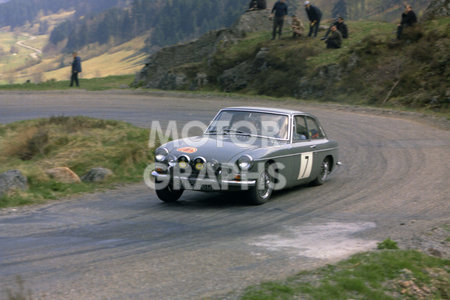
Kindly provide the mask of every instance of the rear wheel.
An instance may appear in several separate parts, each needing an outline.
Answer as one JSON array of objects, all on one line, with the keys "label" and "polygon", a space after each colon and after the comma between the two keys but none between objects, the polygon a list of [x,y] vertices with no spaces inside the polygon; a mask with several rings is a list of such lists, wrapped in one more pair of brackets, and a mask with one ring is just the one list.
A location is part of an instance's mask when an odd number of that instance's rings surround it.
[{"label": "rear wheel", "polygon": [[312,183],[314,185],[322,185],[327,179],[330,173],[331,165],[330,158],[328,157],[322,161],[320,168],[320,172],[316,178]]},{"label": "rear wheel", "polygon": [[160,200],[166,202],[170,203],[171,202],[175,202],[180,198],[184,191],[183,189],[175,190],[174,190],[172,185],[170,183],[168,186],[162,189],[157,189],[156,192],[157,195]]},{"label": "rear wheel", "polygon": [[256,186],[250,188],[248,192],[248,196],[249,196],[248,200],[250,204],[255,205],[260,205],[266,203],[270,198],[274,189],[274,180],[270,174],[274,174],[271,172],[269,172],[269,168],[273,168],[269,165],[265,170],[260,173],[256,182]]}]

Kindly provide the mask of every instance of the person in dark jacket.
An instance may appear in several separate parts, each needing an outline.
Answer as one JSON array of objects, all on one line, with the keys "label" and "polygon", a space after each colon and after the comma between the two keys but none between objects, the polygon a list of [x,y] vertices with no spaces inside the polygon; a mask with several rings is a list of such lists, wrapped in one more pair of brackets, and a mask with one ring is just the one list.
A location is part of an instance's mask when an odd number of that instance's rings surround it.
[{"label": "person in dark jacket", "polygon": [[249,4],[249,11],[254,10],[259,10],[266,9],[267,7],[266,0],[251,0]]},{"label": "person in dark jacket", "polygon": [[272,40],[274,40],[276,36],[277,30],[278,30],[279,39],[280,38],[281,38],[284,21],[285,18],[288,13],[288,9],[287,5],[284,0],[278,0],[274,5],[271,12],[272,13],[273,21],[273,27]]},{"label": "person in dark jacket", "polygon": [[327,49],[336,49],[341,48],[342,42],[342,35],[338,29],[337,31],[337,26],[334,26],[334,24],[331,28],[331,36],[326,39]]},{"label": "person in dark jacket", "polygon": [[310,30],[308,36],[310,38],[314,31],[314,37],[316,37],[319,29],[321,17],[322,17],[322,13],[319,8],[316,7],[310,4],[310,0],[305,2],[305,7],[306,13],[310,22]]},{"label": "person in dark jacket", "polygon": [[417,19],[416,15],[412,9],[411,5],[405,5],[405,10],[402,14],[401,18],[401,22],[402,23],[398,24],[397,31],[397,39],[401,39],[402,33],[404,28],[410,27],[417,23]]},{"label": "person in dark jacket", "polygon": [[337,30],[339,30],[341,34],[344,39],[348,38],[348,28],[346,24],[345,25],[344,20],[342,17],[338,17],[337,21],[333,23],[327,31],[325,35],[321,40],[325,40],[327,38],[331,31],[331,27],[334,26],[338,27],[337,28]]},{"label": "person in dark jacket", "polygon": [[72,87],[75,81],[76,86],[79,87],[79,81],[78,74],[82,72],[81,65],[81,59],[78,55],[77,52],[73,52],[73,56],[72,69],[71,81],[70,86]]}]

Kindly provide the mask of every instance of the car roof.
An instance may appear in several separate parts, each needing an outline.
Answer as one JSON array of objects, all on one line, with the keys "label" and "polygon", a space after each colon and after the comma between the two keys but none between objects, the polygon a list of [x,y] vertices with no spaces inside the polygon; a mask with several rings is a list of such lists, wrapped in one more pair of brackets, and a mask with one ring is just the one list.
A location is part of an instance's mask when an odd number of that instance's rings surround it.
[{"label": "car roof", "polygon": [[300,111],[285,109],[276,108],[260,107],[242,106],[240,107],[229,107],[221,109],[223,110],[228,110],[245,111],[264,112],[268,113],[287,114],[291,115],[294,114],[307,114],[305,113]]}]

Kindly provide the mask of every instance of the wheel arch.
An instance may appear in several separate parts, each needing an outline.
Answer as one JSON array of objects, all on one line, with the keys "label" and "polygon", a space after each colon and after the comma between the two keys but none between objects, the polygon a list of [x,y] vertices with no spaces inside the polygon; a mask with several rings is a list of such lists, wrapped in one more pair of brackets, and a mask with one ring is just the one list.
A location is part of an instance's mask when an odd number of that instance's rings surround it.
[{"label": "wheel arch", "polygon": [[330,168],[329,172],[331,173],[334,170],[335,166],[335,160],[333,156],[333,155],[330,154],[328,155],[324,158],[324,160],[328,159],[330,162]]}]

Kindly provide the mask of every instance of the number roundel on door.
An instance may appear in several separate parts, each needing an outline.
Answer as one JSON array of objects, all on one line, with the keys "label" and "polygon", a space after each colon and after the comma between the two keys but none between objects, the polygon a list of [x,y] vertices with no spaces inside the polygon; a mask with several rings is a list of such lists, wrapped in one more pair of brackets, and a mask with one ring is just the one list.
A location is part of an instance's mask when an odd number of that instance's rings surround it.
[{"label": "number roundel on door", "polygon": [[302,179],[309,178],[312,170],[313,162],[313,152],[307,152],[301,154],[300,165],[300,170],[298,176],[298,180]]}]

